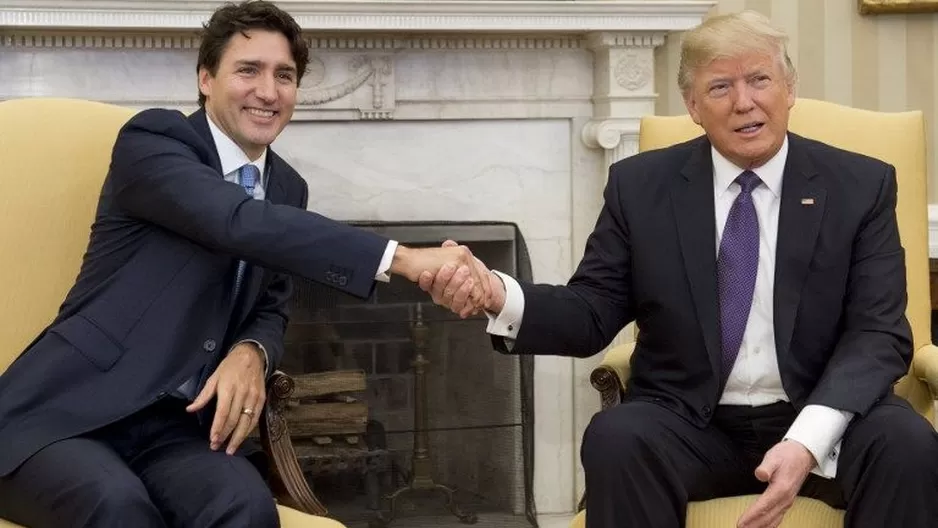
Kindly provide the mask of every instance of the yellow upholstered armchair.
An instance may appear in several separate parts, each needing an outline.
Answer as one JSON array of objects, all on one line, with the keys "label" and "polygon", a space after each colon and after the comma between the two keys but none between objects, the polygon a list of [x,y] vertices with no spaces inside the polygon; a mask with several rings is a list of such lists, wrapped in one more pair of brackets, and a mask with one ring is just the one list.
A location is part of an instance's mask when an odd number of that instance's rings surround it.
[{"label": "yellow upholstered armchair", "polygon": [[[80,100],[35,98],[0,102],[0,184],[0,238],[5,255],[0,262],[0,274],[5,278],[0,296],[0,373],[6,370],[16,357],[52,319],[77,275],[88,239],[99,193],[108,168],[111,150],[119,129],[135,113],[127,108]],[[325,515],[325,510],[312,494],[297,463],[282,411],[293,389],[293,380],[279,371],[270,382],[267,405],[262,417],[260,431],[264,447],[272,461],[271,485],[279,504],[281,523],[284,527],[341,528],[342,524],[313,514]],[[16,526],[0,519],[0,528]]]},{"label": "yellow upholstered armchair", "polygon": [[[908,299],[907,315],[913,330],[915,353],[911,371],[895,386],[895,392],[908,400],[917,411],[935,423],[934,401],[938,395],[938,349],[931,344],[926,175],[926,148],[922,112],[885,113],[862,110],[810,99],[798,99],[792,110],[790,128],[792,132],[842,148],[875,157],[896,166],[898,182],[898,218],[901,240],[906,252]],[[599,366],[591,374],[591,383],[600,392],[604,409],[618,404],[629,377],[631,355],[635,346],[630,343],[610,349]],[[704,131],[685,116],[652,116],[644,118],[641,123],[639,149],[644,151],[665,147],[701,135]],[[687,516],[687,528],[722,528],[735,525],[737,519],[757,497],[753,495],[724,498],[690,503]],[[842,528],[844,513],[813,499],[798,498],[782,524],[782,528]],[[586,512],[580,512],[571,528],[584,528]]]}]

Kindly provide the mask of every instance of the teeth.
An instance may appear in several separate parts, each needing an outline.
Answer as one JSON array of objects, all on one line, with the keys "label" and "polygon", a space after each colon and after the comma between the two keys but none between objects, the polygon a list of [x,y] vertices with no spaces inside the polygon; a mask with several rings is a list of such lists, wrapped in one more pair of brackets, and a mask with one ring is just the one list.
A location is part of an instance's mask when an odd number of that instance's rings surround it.
[{"label": "teeth", "polygon": [[256,116],[263,117],[272,117],[275,113],[272,111],[256,109],[248,109],[247,111],[251,114]]}]

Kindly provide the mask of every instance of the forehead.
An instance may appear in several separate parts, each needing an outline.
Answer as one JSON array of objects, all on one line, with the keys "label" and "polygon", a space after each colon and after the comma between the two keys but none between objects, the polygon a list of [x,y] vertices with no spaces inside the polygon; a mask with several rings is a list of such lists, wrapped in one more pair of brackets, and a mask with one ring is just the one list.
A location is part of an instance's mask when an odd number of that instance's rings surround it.
[{"label": "forehead", "polygon": [[287,38],[280,32],[265,30],[253,29],[245,32],[237,32],[232,35],[223,52],[221,58],[222,62],[248,61],[296,66]]},{"label": "forehead", "polygon": [[750,75],[757,72],[779,72],[783,69],[777,55],[761,52],[754,52],[728,57],[718,57],[698,67],[696,73],[700,79],[711,79],[715,77],[734,77]]}]

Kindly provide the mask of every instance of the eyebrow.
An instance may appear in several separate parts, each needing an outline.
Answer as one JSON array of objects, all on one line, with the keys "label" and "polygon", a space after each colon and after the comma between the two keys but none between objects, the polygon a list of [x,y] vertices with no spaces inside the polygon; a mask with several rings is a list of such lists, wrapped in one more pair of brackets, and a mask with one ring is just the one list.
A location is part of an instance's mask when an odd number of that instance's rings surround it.
[{"label": "eyebrow", "polygon": [[[242,66],[251,66],[259,68],[263,66],[265,62],[258,60],[238,60],[235,65]],[[288,71],[292,73],[297,73],[297,68],[291,65],[287,64],[280,64],[276,66],[276,70],[281,71]]]}]

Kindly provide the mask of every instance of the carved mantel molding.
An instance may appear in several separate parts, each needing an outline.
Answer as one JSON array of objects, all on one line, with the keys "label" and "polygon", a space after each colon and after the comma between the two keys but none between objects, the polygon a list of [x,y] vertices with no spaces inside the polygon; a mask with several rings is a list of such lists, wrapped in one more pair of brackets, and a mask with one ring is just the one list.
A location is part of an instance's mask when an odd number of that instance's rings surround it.
[{"label": "carved mantel molding", "polygon": [[[686,0],[517,0],[281,0],[277,3],[292,14],[303,28],[318,32],[334,31],[461,32],[542,32],[581,33],[597,31],[671,31],[684,29],[697,23],[714,2]],[[185,31],[197,30],[219,4],[218,0],[6,0],[0,8],[0,27],[26,29],[134,30]]]}]

